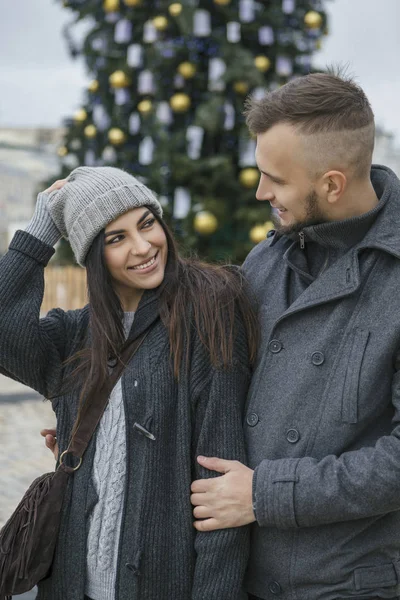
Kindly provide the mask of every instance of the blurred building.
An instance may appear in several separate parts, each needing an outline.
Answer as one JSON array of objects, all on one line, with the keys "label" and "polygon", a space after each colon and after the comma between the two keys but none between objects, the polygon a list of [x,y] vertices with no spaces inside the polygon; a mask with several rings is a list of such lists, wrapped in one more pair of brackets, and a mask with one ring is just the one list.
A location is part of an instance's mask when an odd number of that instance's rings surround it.
[{"label": "blurred building", "polygon": [[400,148],[396,143],[394,135],[384,131],[381,127],[376,127],[375,147],[373,157],[373,163],[380,164],[390,167],[400,178]]},{"label": "blurred building", "polygon": [[0,255],[5,252],[12,236],[16,230],[25,226],[31,217],[33,212],[37,193],[41,188],[41,184],[49,179],[50,175],[59,173],[59,161],[56,150],[61,143],[63,135],[63,128],[0,128]]}]

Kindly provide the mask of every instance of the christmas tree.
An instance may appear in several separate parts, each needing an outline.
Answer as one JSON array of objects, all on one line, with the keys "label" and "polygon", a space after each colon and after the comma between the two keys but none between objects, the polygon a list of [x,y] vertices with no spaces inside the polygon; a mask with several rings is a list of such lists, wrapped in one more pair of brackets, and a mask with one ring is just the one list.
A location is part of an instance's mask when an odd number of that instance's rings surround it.
[{"label": "christmas tree", "polygon": [[62,164],[61,178],[77,165],[111,165],[120,167],[138,177],[155,191],[164,207],[166,218],[185,247],[210,260],[228,260],[240,263],[255,244],[263,238],[271,227],[269,203],[257,203],[254,198],[259,176],[254,157],[255,140],[250,138],[242,115],[244,100],[248,94],[260,94],[286,83],[290,78],[311,72],[311,57],[326,30],[326,16],[322,0],[153,0],[67,0],[62,4],[74,13],[74,23],[84,19],[88,29],[80,46],[73,39],[72,25],[67,27],[66,34],[71,54],[83,57],[93,78],[81,108],[66,122],[67,130],[64,145],[58,149]]}]

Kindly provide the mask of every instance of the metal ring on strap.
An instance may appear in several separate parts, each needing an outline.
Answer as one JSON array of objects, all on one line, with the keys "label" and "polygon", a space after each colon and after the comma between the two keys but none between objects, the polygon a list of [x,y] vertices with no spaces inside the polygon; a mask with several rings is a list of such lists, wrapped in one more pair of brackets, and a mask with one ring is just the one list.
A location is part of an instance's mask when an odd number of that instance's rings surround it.
[{"label": "metal ring on strap", "polygon": [[[80,467],[82,463],[82,458],[83,457],[79,458],[79,462],[77,466],[75,467],[70,467],[73,471],[77,471]],[[59,463],[60,467],[63,463],[63,458],[65,454],[69,453],[68,449],[61,454]]]}]

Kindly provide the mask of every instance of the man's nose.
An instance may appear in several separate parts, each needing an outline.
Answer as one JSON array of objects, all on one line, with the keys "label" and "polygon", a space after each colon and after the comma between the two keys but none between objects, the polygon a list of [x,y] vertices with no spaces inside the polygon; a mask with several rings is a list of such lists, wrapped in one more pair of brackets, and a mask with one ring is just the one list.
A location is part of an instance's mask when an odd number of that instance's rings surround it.
[{"label": "man's nose", "polygon": [[264,182],[260,181],[259,185],[256,192],[256,199],[260,201],[271,201],[275,198],[273,193]]}]

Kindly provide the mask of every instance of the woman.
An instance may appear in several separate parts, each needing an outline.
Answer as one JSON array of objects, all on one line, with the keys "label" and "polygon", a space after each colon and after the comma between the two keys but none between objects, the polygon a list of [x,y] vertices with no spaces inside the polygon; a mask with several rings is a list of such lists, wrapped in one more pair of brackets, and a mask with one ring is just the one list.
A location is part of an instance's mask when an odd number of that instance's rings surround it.
[{"label": "woman", "polygon": [[[57,439],[61,453],[68,447],[71,431],[82,402],[93,401],[117,360],[125,340],[149,333],[111,393],[106,410],[70,486],[64,505],[58,543],[51,573],[39,585],[38,600],[78,600],[86,597],[95,600],[233,600],[240,597],[240,586],[247,558],[248,532],[243,528],[196,534],[190,502],[191,480],[214,475],[200,467],[195,457],[202,454],[244,461],[241,415],[249,380],[249,363],[256,353],[256,322],[237,271],[180,258],[170,232],[162,220],[162,208],[148,188],[122,170],[106,167],[80,167],[39,196],[36,211],[27,229],[16,234],[0,264],[0,370],[51,398],[57,421]],[[78,263],[86,266],[90,304],[81,310],[65,312],[57,308],[39,320],[44,287],[44,270],[61,235],[68,237]]]}]

